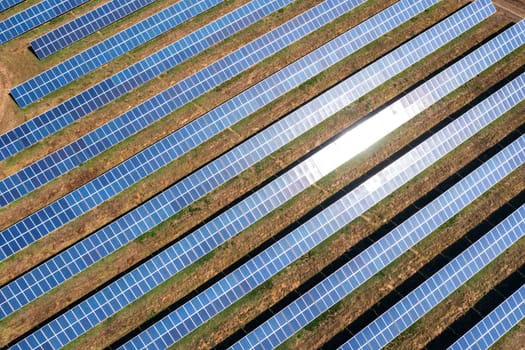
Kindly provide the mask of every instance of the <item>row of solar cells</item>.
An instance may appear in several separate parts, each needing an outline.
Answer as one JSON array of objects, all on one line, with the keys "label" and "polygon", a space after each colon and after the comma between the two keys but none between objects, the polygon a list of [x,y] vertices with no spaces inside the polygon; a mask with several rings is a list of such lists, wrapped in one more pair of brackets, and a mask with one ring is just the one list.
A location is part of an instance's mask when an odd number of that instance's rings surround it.
[{"label": "row of solar cells", "polygon": [[[485,163],[402,223],[314,287],[302,295],[251,332],[236,344],[233,348],[273,348],[283,342],[337,303],[426,237],[492,187],[511,171],[521,165],[525,160],[522,147],[525,143],[517,141],[506,150]],[[484,127],[492,122],[508,109],[504,105],[508,103],[506,93],[523,95],[524,74],[519,79],[514,81],[419,145],[414,151],[422,154],[418,157],[401,159],[396,165],[404,170],[417,162],[412,159],[422,160],[424,154],[449,152]],[[372,348],[382,348],[376,344],[372,344]],[[496,103],[496,108],[490,103]]]},{"label": "row of solar cells", "polygon": [[11,93],[21,108],[44,96],[48,93],[68,84],[88,73],[141,45],[170,30],[190,19],[204,12],[222,2],[222,0],[201,0],[196,2],[192,0],[183,0],[131,26],[51,68],[14,88]]},{"label": "row of solar cells", "polygon": [[0,22],[0,44],[2,44],[52,19],[57,17],[86,2],[88,0],[44,0]]},{"label": "row of solar cells", "polygon": [[[119,280],[106,289],[93,299],[78,308],[74,308],[76,313],[71,313],[61,318],[59,322],[62,326],[68,320],[74,323],[75,332],[69,328],[57,335],[52,329],[57,327],[50,326],[32,338],[32,342],[39,339],[38,344],[42,344],[42,337],[51,339],[53,345],[57,342],[63,344],[69,341],[68,338],[71,334],[80,330],[84,333],[85,329],[81,330],[85,327],[90,328],[101,320],[107,317],[125,305],[124,305],[126,298],[135,298],[141,295],[140,292],[151,289],[160,282],[155,283],[155,278],[169,278],[169,269],[179,268],[183,268],[184,263],[192,259],[198,259],[198,254],[205,254],[205,249],[211,245],[213,240],[203,242],[199,240],[199,236],[195,236],[193,242],[198,243],[195,249],[188,247],[188,244],[191,244],[192,240],[183,240],[177,248],[161,258],[156,263],[166,264],[157,268],[154,266],[147,266],[141,271],[136,272],[135,278],[140,276],[139,280],[135,282],[135,287],[132,291],[129,284],[134,280]],[[236,215],[243,213],[250,213],[250,210],[246,210],[238,211],[223,214],[225,215],[220,222],[227,222],[231,220],[232,226],[229,230],[242,226],[242,220],[237,221]],[[295,174],[303,172],[301,182],[308,182],[308,178],[312,176],[314,177],[310,180],[314,182],[316,177],[311,174],[307,175],[312,166],[306,165],[302,168],[295,169]],[[90,314],[86,308],[90,308],[99,303],[107,297],[109,298],[105,308],[100,307],[97,311],[93,310]],[[371,205],[369,196],[365,196],[362,203],[357,206],[358,210],[365,210],[367,205]],[[180,257],[178,263],[175,261],[167,263],[172,255],[176,253],[182,249],[182,254],[178,253]],[[271,205],[272,201],[279,205],[277,196],[275,197],[269,197],[269,201],[266,204],[268,210],[272,210]],[[451,75],[452,79],[457,76],[461,76],[461,71],[452,69],[447,72]],[[313,229],[316,227],[323,227],[323,223],[318,221],[317,225],[311,223],[306,226]],[[427,87],[427,91],[423,98],[438,92]],[[388,191],[380,188],[375,190],[381,195],[386,195]],[[467,59],[475,66],[479,63],[472,60],[472,56]],[[415,101],[419,101],[418,97],[413,95],[409,97]],[[467,64],[463,71],[465,71],[473,68]],[[285,186],[282,178],[277,184]],[[317,160],[330,158],[323,155]],[[260,200],[261,194],[252,197]],[[477,54],[483,56],[486,52],[481,51]],[[461,137],[468,138],[469,136],[463,133]],[[294,252],[297,253],[298,247],[294,246]],[[437,90],[444,88],[438,84]],[[221,235],[223,235],[229,231],[222,231]],[[154,283],[153,286],[148,287],[149,283]],[[447,146],[447,140],[442,138]],[[325,166],[325,171],[331,171]],[[200,234],[207,232],[214,232],[213,231],[204,231]],[[121,295],[114,295],[117,291]],[[386,177],[382,173],[381,178]],[[272,195],[269,191],[266,195]],[[248,215],[254,215],[255,211]],[[215,239],[221,239],[218,235]],[[288,192],[285,190],[281,195]],[[300,232],[304,235],[304,230]],[[138,296],[133,294],[138,292]],[[381,198],[372,198],[378,200]],[[87,315],[85,318],[81,315]],[[281,246],[286,247],[283,243]],[[417,91],[425,91],[424,89]],[[437,79],[442,79],[442,76]],[[478,129],[482,126],[478,126]]]},{"label": "row of solar cells", "polygon": [[38,58],[42,59],[75,42],[99,30],[152,3],[155,0],[112,0],[93,10],[43,35],[31,42],[31,47]]},{"label": "row of solar cells", "polygon": [[24,0],[2,0],[4,1],[0,2],[0,12],[1,12],[10,8],[17,4],[22,2]]},{"label": "row of solar cells", "polygon": [[[44,113],[30,120],[0,136],[2,159],[30,146],[88,114],[96,110],[128,92],[181,63],[242,30],[252,24],[289,4],[293,0],[253,0],[218,19],[206,25],[125,69],[100,82]],[[147,102],[142,105],[141,114],[158,106]],[[221,83],[229,77],[227,71],[223,71]],[[206,76],[197,75],[196,78],[208,81]],[[205,83],[201,89],[205,90],[209,86]],[[220,74],[217,80],[221,78]]]},{"label": "row of solar cells", "polygon": [[[85,239],[54,257],[1,289],[5,299],[1,303],[2,312],[4,316],[19,308],[119,248],[161,223],[213,189],[224,183],[260,160],[282,147],[379,85],[417,62],[460,34],[476,21],[469,23],[471,16],[466,16],[468,9],[478,14],[488,9],[475,9],[471,7],[456,14],[403,45],[276,123],[151,199]],[[458,79],[456,85],[457,87],[462,76],[467,81],[471,76],[454,72]],[[483,65],[479,65],[471,71],[478,72],[483,69]],[[488,13],[492,12],[494,8],[489,8]],[[491,59],[498,60],[494,54]],[[448,89],[454,88],[452,83]],[[488,61],[484,65],[491,65]]]},{"label": "row of solar cells", "polygon": [[[0,182],[0,204],[5,205],[37,188],[99,154],[149,125],[155,121],[165,116],[217,86],[314,31],[318,28],[361,4],[365,0],[337,1],[340,6],[333,7],[334,0],[322,3],[247,44],[179,82],[157,95],[68,145],[50,154]],[[295,72],[301,71],[305,59],[288,68],[285,72],[266,80],[269,86],[276,85],[282,86],[279,79],[287,79],[289,74],[296,80],[295,85],[305,81],[302,76],[295,77]],[[219,116],[208,115],[181,130],[184,139],[190,138],[189,130],[200,131]],[[249,90],[238,97],[244,106],[247,101],[254,102],[263,87],[259,87],[257,91]],[[365,23],[361,25],[376,35],[378,25],[376,18],[375,23]],[[361,34],[352,43],[361,47],[368,42]],[[307,70],[308,77],[321,70],[313,66],[311,75]],[[238,106],[230,103],[228,108],[238,111]],[[275,92],[274,98],[278,97],[277,88]],[[233,123],[229,122],[222,130]],[[316,56],[308,55],[310,60]],[[319,68],[326,66],[320,63]],[[237,120],[242,118],[238,115]]]},{"label": "row of solar cells", "polygon": [[[449,348],[451,350],[458,350],[470,348],[474,349],[481,348],[487,349],[491,346],[507,332],[510,330],[525,318],[525,284],[515,292],[489,314],[468,331]],[[522,210],[521,219],[525,218],[525,214]],[[525,231],[524,226],[521,231]]]},{"label": "row of solar cells", "polygon": [[[28,245],[35,240],[72,220],[152,173],[242,119],[246,117],[327,68],[348,56],[382,34],[378,30],[382,23],[380,17],[374,17],[274,74],[191,123],[163,139],[121,164],[83,186],[5,230],[0,235],[0,244],[3,259]],[[405,21],[415,14],[415,8],[418,13],[429,5],[424,2],[417,2],[402,10],[405,2],[400,2],[379,15],[393,14],[392,24],[384,24],[382,28],[390,28]],[[3,186],[13,186],[18,180],[23,187],[24,181],[20,177]],[[369,71],[373,71],[373,66],[355,78],[356,82]],[[303,18],[299,15],[297,24],[300,28]],[[296,38],[293,29],[282,33],[289,33]],[[396,72],[390,69],[387,76],[393,76]],[[388,60],[384,59],[374,66],[378,66]],[[357,31],[362,31],[362,36],[356,35]],[[487,16],[491,9],[485,8]],[[315,12],[323,13],[314,8]]]}]

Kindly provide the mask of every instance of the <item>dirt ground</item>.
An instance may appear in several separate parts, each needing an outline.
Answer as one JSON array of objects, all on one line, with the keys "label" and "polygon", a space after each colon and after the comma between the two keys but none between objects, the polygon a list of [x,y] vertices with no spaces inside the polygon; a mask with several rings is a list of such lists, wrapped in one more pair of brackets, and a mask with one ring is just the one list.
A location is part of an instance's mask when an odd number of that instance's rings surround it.
[{"label": "dirt ground", "polygon": [[493,2],[497,9],[501,10],[509,15],[510,18],[515,21],[518,21],[525,18],[525,0],[494,0]]}]

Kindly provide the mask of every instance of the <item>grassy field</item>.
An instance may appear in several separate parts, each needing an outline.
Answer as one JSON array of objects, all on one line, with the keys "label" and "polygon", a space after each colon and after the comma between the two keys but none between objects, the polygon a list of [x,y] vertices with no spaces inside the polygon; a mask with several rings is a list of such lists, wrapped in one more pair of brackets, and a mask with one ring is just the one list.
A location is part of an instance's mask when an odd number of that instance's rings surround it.
[{"label": "grassy field", "polygon": [[[78,301],[181,237],[363,118],[383,106],[505,27],[519,16],[519,11],[511,11],[517,3],[498,0],[498,13],[142,236],[0,321],[0,348],[60,313]],[[97,349],[109,346],[214,278],[219,276],[304,215],[386,162],[401,149],[405,149],[415,140],[430,133],[451,115],[472,103],[488,89],[525,66],[525,49],[523,47],[420,114],[411,121],[197,262],[94,328],[67,346],[72,349]],[[445,0],[99,206],[0,263],[0,287],[114,220],[383,55],[470,2],[468,0]],[[525,123],[524,102],[263,285],[176,344],[175,348],[203,349],[223,345],[230,336],[317,276],[318,278],[325,268],[384,225],[394,225],[393,218]],[[195,100],[130,138],[6,207],[0,208],[0,231],[100,175],[138,152],[397,1],[394,0],[372,0]],[[106,2],[94,0],[0,47],[0,134],[70,98],[90,86],[249,1],[249,0],[228,0],[22,110],[8,95],[9,89],[178,0],[159,1],[39,62],[26,48],[32,39]],[[455,217],[281,346],[284,349],[307,349],[320,347],[395,291],[408,279],[422,273],[420,271],[473,228],[524,190],[525,167],[521,167]],[[322,1],[297,1],[0,164],[0,179],[17,171],[85,134]],[[525,241],[522,240],[388,345],[389,349],[421,349],[474,306],[486,294],[525,263]],[[517,327],[498,343],[498,348],[515,349],[525,336],[524,326]],[[37,0],[28,0],[0,14],[0,21]]]}]

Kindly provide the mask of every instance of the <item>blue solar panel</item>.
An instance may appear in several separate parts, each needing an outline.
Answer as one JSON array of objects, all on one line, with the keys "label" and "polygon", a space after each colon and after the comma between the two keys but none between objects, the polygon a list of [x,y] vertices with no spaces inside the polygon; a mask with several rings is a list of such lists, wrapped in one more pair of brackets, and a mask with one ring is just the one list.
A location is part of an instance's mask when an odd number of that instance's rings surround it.
[{"label": "blue solar panel", "polygon": [[[24,240],[26,245],[63,225],[152,173],[176,158],[187,152],[293,88],[306,81],[331,65],[354,52],[399,22],[410,17],[409,11],[403,11],[396,5],[367,21],[252,87],[191,123],[92,181],[55,202],[24,219],[0,234],[0,247],[6,243],[4,237],[16,237],[18,244],[10,247],[11,254],[21,248]],[[78,152],[88,149],[88,142],[95,142],[97,131],[89,135],[84,144],[80,145],[84,138],[80,139],[64,149],[55,152],[20,172],[0,182],[0,188],[5,185],[9,192],[18,191],[19,196],[32,188],[32,180],[38,176],[40,184],[43,177],[34,172],[35,166],[44,174],[54,176],[68,168],[62,163],[71,158],[61,158],[59,154],[68,154],[76,143]],[[308,25],[306,18],[315,19],[309,11],[284,25],[282,35],[298,36],[289,27],[293,26],[300,31],[303,26],[311,26],[304,34],[314,30],[313,26],[324,22],[319,19]],[[334,2],[327,1],[310,10],[325,18],[326,13],[318,8]],[[414,3],[410,9],[419,7],[419,12],[432,3],[427,1],[426,3]],[[380,19],[386,14],[392,14],[394,18],[392,23]],[[273,43],[272,35],[259,38],[264,42]],[[367,27],[373,31],[367,37],[354,35],[356,32],[369,33]],[[347,11],[358,4],[345,1]],[[75,211],[66,216],[63,213],[74,207]],[[50,170],[46,164],[50,163],[56,163]],[[246,54],[245,59],[253,63],[250,56]],[[69,164],[76,162],[80,158],[73,158]],[[85,197],[83,193],[89,193],[89,197]],[[6,197],[0,197],[0,203]],[[282,46],[273,45],[275,49]],[[382,21],[381,30],[378,29]],[[11,183],[17,184],[14,188]]]},{"label": "blue solar panel", "polygon": [[31,42],[31,47],[38,58],[42,59],[75,42],[107,26],[155,1],[153,0],[112,0],[93,10],[43,35]]},{"label": "blue solar panel", "polygon": [[[225,277],[184,304],[122,346],[123,349],[158,349],[168,347],[256,288],[346,225],[427,168],[452,149],[447,146],[447,140],[441,140],[442,146],[433,150],[424,149],[412,150],[406,155],[367,180],[362,184],[296,229]],[[496,173],[509,173],[511,168],[515,169],[525,161],[525,135],[503,151],[500,159],[507,165],[496,169]],[[491,172],[491,165],[497,165],[497,160],[485,164],[483,175]],[[271,343],[280,341],[272,339]],[[316,300],[309,300],[310,304]],[[301,309],[306,308],[303,304]]]},{"label": "blue solar panel", "polygon": [[[451,25],[455,20],[445,20],[382,58],[273,125],[179,182],[142,205],[80,242],[52,258],[4,287],[0,293],[6,295],[4,302],[0,304],[2,315],[8,314],[84,269],[162,222],[196,200],[294,139],[340,110],[389,78],[405,69],[464,31],[468,26],[460,20],[459,24]],[[442,96],[459,84],[466,74],[456,69],[451,73],[457,82],[445,85],[437,84],[441,88],[438,94],[428,87],[426,91],[436,96]],[[490,62],[481,64],[474,59],[475,64],[474,68],[463,61],[457,65],[466,66],[473,75]],[[473,53],[474,57],[486,54],[484,50]],[[496,59],[497,55],[491,55],[492,59]],[[87,191],[83,196],[90,197]]]},{"label": "blue solar panel", "polygon": [[[313,288],[255,329],[234,345],[232,349],[275,348],[356,289],[366,281],[407,251],[497,183],[505,176],[519,165],[518,161],[511,166],[503,167],[502,165],[516,160],[503,151],[491,161],[479,167],[465,178],[420,210]],[[525,73],[520,78],[515,80],[419,145],[415,151],[424,154],[443,147],[450,151],[510,109],[508,107],[518,95],[522,101],[525,97]]]},{"label": "blue solar panel", "polygon": [[[3,144],[0,148],[0,153],[5,157],[12,155],[12,149],[16,152],[26,148],[42,139],[72,123],[76,120],[92,112],[186,60],[194,56],[215,44],[231,36],[257,21],[285,6],[293,0],[274,0],[265,4],[264,0],[254,0],[207,25],[187,36],[149,56],[103,81],[87,89],[83,92],[48,111],[26,122],[5,134],[0,135],[0,140]],[[196,74],[191,79],[199,79],[200,85],[190,91],[201,94],[214,87],[213,83],[221,83],[231,78],[231,68],[212,77]],[[164,99],[152,105],[150,99],[132,110],[141,115],[154,110],[159,114],[158,110],[165,104]],[[143,117],[140,123],[148,125],[157,119],[149,120]],[[17,135],[11,142],[7,140],[11,132]],[[115,133],[111,130],[105,130],[104,134]],[[187,93],[185,90],[178,93]]]},{"label": "blue solar panel", "polygon": [[28,105],[49,93],[61,87],[66,85],[90,72],[152,39],[174,28],[184,22],[224,1],[222,0],[182,0],[167,8],[108,38],[88,49],[72,57],[14,88],[10,93],[21,107]]},{"label": "blue solar panel", "polygon": [[0,22],[0,44],[4,43],[60,15],[86,2],[88,0],[45,0],[14,15]]},{"label": "blue solar panel", "polygon": [[0,12],[1,12],[9,8],[14,6],[15,5],[22,2],[24,0],[2,0],[0,3]]},{"label": "blue solar panel", "polygon": [[448,350],[477,349],[487,349],[490,347],[506,333],[525,318],[525,284],[514,293],[466,333],[451,346]]},{"label": "blue solar panel", "polygon": [[[41,340],[44,336],[48,339],[57,335],[52,324],[59,325],[62,332],[66,334],[72,334],[76,337],[91,327],[75,326],[78,322],[82,323],[82,319],[90,319],[92,324],[100,322],[143,295],[178,272],[243,230],[256,222],[270,212],[286,202],[352,157],[350,152],[342,153],[349,148],[345,142],[336,141],[298,165],[236,205],[207,223],[167,249],[54,320],[38,332]],[[449,151],[492,121],[500,114],[509,109],[507,105],[516,98],[504,96],[508,89],[503,89],[495,95],[451,125],[419,147],[419,152],[423,154],[439,148],[444,144],[445,151]],[[321,165],[325,159],[338,159],[329,166]],[[493,100],[502,95],[504,99],[492,105]],[[120,300],[119,306],[114,305],[111,300]],[[354,135],[347,135],[346,139],[353,139]],[[489,185],[481,182],[480,188]],[[415,104],[420,100],[412,97]],[[77,320],[72,322],[67,320]]]},{"label": "blue solar panel", "polygon": [[[423,283],[391,308],[381,315],[347,342],[339,349],[353,349],[372,348],[377,349],[382,348],[425,314],[451,294],[473,276],[518,240],[525,235],[525,206],[524,204],[508,217]],[[525,161],[525,136],[523,136],[514,144],[515,151],[521,152],[521,162]]]}]

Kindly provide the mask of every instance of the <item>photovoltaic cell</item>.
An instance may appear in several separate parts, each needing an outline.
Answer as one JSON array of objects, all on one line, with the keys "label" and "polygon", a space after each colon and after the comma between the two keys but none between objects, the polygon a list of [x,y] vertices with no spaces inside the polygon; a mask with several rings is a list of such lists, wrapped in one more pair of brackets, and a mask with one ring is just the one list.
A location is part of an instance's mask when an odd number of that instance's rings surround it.
[{"label": "photovoltaic cell", "polygon": [[[44,138],[103,106],[181,63],[238,32],[268,15],[289,4],[292,0],[273,0],[269,2],[262,0],[254,0],[233,11],[164,48],[97,84],[48,111],[28,121],[0,136],[1,147],[0,152],[5,157],[26,148]],[[211,89],[209,76],[198,75],[191,77],[202,79],[201,93]],[[144,113],[158,106],[151,104],[151,99],[133,109]],[[224,70],[218,80],[222,83],[232,77],[229,70]],[[17,137],[5,144],[10,133],[15,133]],[[147,125],[155,121],[142,118],[141,122]],[[112,134],[113,129],[105,131]]]},{"label": "photovoltaic cell", "polygon": [[103,65],[162,34],[222,2],[224,0],[182,0],[167,8],[108,38],[80,53],[64,61],[14,88],[11,94],[20,107],[24,107],[55,90],[66,85]]},{"label": "photovoltaic cell", "polygon": [[[362,330],[339,349],[355,349],[370,348],[379,349],[387,344],[434,307],[441,302],[518,240],[525,235],[525,205],[523,205],[444,267]],[[525,153],[525,136],[521,136],[518,148],[522,154]]]},{"label": "photovoltaic cell", "polygon": [[[174,311],[133,338],[120,348],[125,349],[156,349],[167,348],[229,306],[256,288],[346,225],[427,168],[451,150],[447,146],[447,140],[441,140],[442,146],[434,150],[422,149],[411,150],[403,157],[374,175],[349,193],[231,273],[178,308]],[[502,160],[506,165],[498,168],[498,173],[508,173],[525,161],[525,135],[501,152],[502,156],[497,160]],[[485,167],[485,172],[490,172],[494,163]],[[276,339],[271,340],[279,343]]]},{"label": "photovoltaic cell", "polygon": [[[66,312],[40,330],[40,340],[44,339],[59,338],[62,344],[72,339],[71,334],[77,335],[87,330],[82,321],[88,318],[91,325],[98,323],[140,297],[175,274],[286,202],[352,157],[353,152],[343,152],[350,149],[349,144],[339,139],[334,142],[225,212],[211,220],[200,228],[86,300]],[[432,152],[434,148],[444,147],[449,151],[496,118],[498,113],[502,114],[517,97],[503,95],[503,99],[494,105],[490,104],[502,94],[508,92],[510,85],[462,117],[462,121],[457,121],[426,142],[424,146],[419,146],[421,154]],[[355,140],[355,129],[342,140]],[[489,185],[483,182],[474,191],[482,192],[482,188]],[[334,159],[328,168],[325,159]],[[52,331],[59,328],[60,332]],[[452,141],[446,143],[447,138]],[[490,171],[496,171],[494,167]]]},{"label": "photovoltaic cell", "polygon": [[[192,75],[138,106],[60,149],[39,160],[0,182],[0,205],[6,205],[99,154],[199,96],[233,76],[245,70],[319,28],[323,25],[361,4],[365,0],[329,0],[298,16]],[[247,105],[246,109],[255,110],[286,91],[284,87],[291,89],[307,79],[295,73],[302,71],[304,76],[312,77],[333,61],[337,55],[324,62],[319,61],[314,67],[307,59],[303,59],[282,71],[270,79],[237,96],[234,105],[230,102],[214,115],[203,117],[180,130],[178,134],[183,134],[182,138],[193,138],[196,133],[204,134],[203,128],[211,129],[208,124],[215,125],[214,133],[205,136],[209,138],[233,123],[224,121],[227,126],[219,126],[215,118],[226,120],[226,112],[233,113],[236,120],[241,120],[244,110],[239,110],[238,104]],[[378,26],[369,37],[360,36],[348,43],[352,48],[364,45],[380,34]],[[311,65],[312,73],[300,66],[307,63]],[[264,101],[254,94],[264,94],[268,97]],[[286,80],[290,86],[283,85],[280,79]],[[310,61],[315,54],[308,55]],[[197,140],[193,140],[193,147],[197,144]],[[142,163],[134,163],[136,167]],[[385,23],[386,28],[391,23]],[[149,173],[159,167],[154,167]]]},{"label": "photovoltaic cell", "polygon": [[[501,171],[503,164],[516,160],[507,153],[501,153],[491,161],[481,166],[383,237],[328,277],[259,326],[234,345],[231,349],[256,349],[275,348],[352,292],[373,276],[427,236],[498,182],[515,167],[508,166]],[[451,150],[482,129],[525,98],[525,73],[459,118],[454,121],[418,146],[415,151],[422,154],[431,152],[442,147],[446,147]]]},{"label": "photovoltaic cell", "polygon": [[[178,157],[232,125],[320,72],[324,69],[347,56],[378,36],[385,30],[395,25],[379,19],[386,13],[392,14],[396,21],[407,20],[413,11],[402,10],[400,2],[369,21],[364,22],[362,26],[370,25],[371,31],[361,29],[361,25],[344,34],[339,38],[327,44],[252,87],[215,109],[121,164],[57,201],[27,217],[0,234],[0,247],[7,243],[10,254],[44,235],[74,219],[105,200],[142,179]],[[290,23],[299,29],[301,23],[307,24],[305,17],[310,18],[316,23],[322,24],[308,13],[296,18],[297,23]],[[5,180],[20,184],[15,187],[10,187],[8,191],[19,190],[22,185],[28,187],[19,174],[18,178]],[[426,1],[412,4],[407,9],[421,11],[430,4]],[[41,169],[45,167],[45,161],[52,161],[54,154],[38,163]],[[329,3],[325,2],[310,10],[323,15],[318,7]],[[294,32],[285,25],[282,30],[295,37]],[[356,31],[362,31],[362,36],[355,35]],[[267,38],[260,38],[267,42],[273,42]],[[346,6],[355,6],[345,1]],[[14,240],[18,240],[16,244],[10,244]],[[73,212],[65,213],[73,208]],[[85,197],[86,192],[89,196]]]},{"label": "photovoltaic cell", "polygon": [[31,42],[31,47],[39,59],[44,58],[57,51],[113,23],[153,2],[155,0],[112,0],[93,10],[47,33]]},{"label": "photovoltaic cell", "polygon": [[22,0],[2,0],[0,3],[0,12],[1,12],[11,7],[12,7],[17,4],[22,2]]},{"label": "photovoltaic cell", "polygon": [[[273,152],[357,99],[374,87],[369,81],[380,84],[382,79],[388,79],[387,71],[396,74],[458,35],[466,28],[458,29],[451,25],[449,20],[440,23],[330,90],[270,127],[179,182],[157,196],[90,236],[42,264],[1,289],[0,295],[4,295],[4,302],[0,303],[2,314],[7,315],[87,267],[159,224],[180,210]],[[454,66],[445,72],[455,77],[437,91],[429,89],[430,93],[436,95],[445,94],[461,84],[460,81],[471,76],[500,56],[496,51],[485,60],[487,46],[484,46],[465,59],[457,63],[463,70]],[[507,30],[490,43],[495,50],[506,43]],[[435,36],[451,37],[446,40],[435,40]],[[400,62],[399,55],[406,58]],[[477,56],[481,61],[472,58]],[[509,50],[508,46],[502,51]]]},{"label": "photovoltaic cell", "polygon": [[452,345],[448,350],[484,349],[487,349],[495,343],[505,334],[525,318],[525,284],[515,292],[489,314],[479,322]]},{"label": "photovoltaic cell", "polygon": [[88,0],[45,0],[14,15],[0,22],[0,44],[7,42],[13,38],[41,25],[42,24],[86,2]]}]

